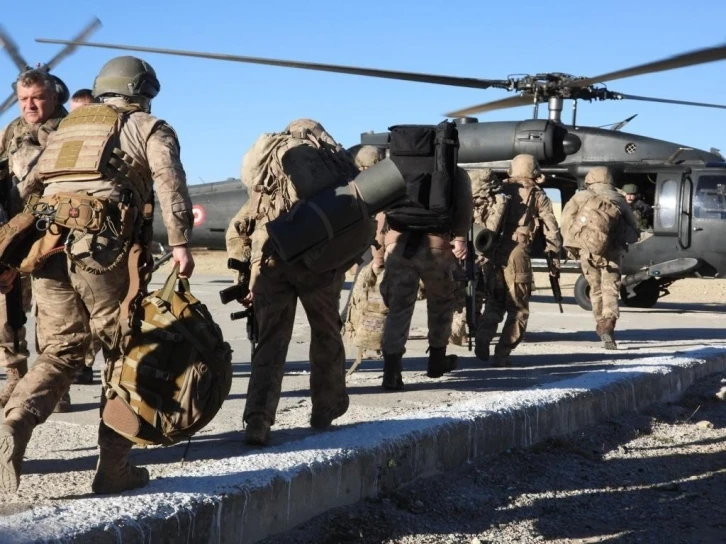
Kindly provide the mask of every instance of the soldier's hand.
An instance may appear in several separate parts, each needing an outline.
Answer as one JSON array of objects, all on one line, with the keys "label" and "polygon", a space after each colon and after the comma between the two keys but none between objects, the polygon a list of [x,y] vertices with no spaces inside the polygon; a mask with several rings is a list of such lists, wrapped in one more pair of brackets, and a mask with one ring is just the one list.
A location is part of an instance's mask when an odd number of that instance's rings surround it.
[{"label": "soldier's hand", "polygon": [[466,241],[458,240],[453,240],[453,247],[452,251],[455,257],[460,260],[466,259],[467,255],[467,246]]},{"label": "soldier's hand", "polygon": [[172,259],[179,264],[180,267],[179,276],[183,278],[187,278],[191,277],[195,264],[191,251],[186,245],[172,247]]},{"label": "soldier's hand", "polygon": [[16,269],[7,269],[0,274],[0,294],[7,294],[12,288],[16,277],[18,273]]},{"label": "soldier's hand", "polygon": [[252,291],[250,291],[244,298],[240,300],[240,303],[244,305],[245,307],[249,308],[253,303],[254,295]]}]

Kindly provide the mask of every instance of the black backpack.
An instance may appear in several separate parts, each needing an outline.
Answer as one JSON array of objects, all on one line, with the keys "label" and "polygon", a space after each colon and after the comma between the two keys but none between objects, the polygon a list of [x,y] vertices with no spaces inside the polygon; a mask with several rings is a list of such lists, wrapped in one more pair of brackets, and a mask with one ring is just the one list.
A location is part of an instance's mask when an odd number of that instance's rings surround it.
[{"label": "black backpack", "polygon": [[400,232],[445,233],[450,231],[455,213],[456,196],[455,191],[459,141],[456,125],[446,120],[437,125],[398,125],[390,127],[390,157],[403,176],[407,189],[407,197],[401,205],[386,211],[387,223],[391,228]]}]

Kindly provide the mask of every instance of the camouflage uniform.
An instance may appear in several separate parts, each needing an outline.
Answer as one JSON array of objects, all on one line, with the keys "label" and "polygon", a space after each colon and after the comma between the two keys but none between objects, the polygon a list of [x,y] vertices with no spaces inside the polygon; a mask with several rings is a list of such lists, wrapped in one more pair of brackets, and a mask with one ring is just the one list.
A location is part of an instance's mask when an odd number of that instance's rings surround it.
[{"label": "camouflage uniform", "polygon": [[[614,330],[619,314],[618,302],[621,284],[620,263],[629,243],[636,243],[639,235],[637,221],[624,197],[615,189],[613,179],[609,170],[604,167],[597,167],[590,170],[585,179],[586,190],[577,192],[567,203],[562,212],[562,223],[566,247],[580,262],[583,273],[590,287],[590,297],[592,304],[592,311],[596,321],[596,331],[607,349],[615,349]],[[616,204],[620,210],[624,223],[621,228],[619,238],[612,240],[612,247],[603,255],[594,255],[580,248],[575,247],[574,243],[568,239],[567,234],[581,208],[594,194]]]},{"label": "camouflage uniform", "polygon": [[[23,180],[31,170],[42,150],[50,133],[55,130],[62,119],[67,113],[63,107],[58,107],[48,120],[42,124],[28,123],[21,117],[16,118],[4,129],[0,132],[0,158],[8,158],[6,174],[19,182]],[[7,323],[7,310],[5,296],[0,296],[0,366],[5,367],[8,378],[6,386],[0,394],[0,407],[4,407],[18,379],[27,373],[27,362],[29,355],[25,325],[17,331],[19,351],[14,350],[14,331]],[[31,310],[32,298],[31,280],[29,276],[23,275],[20,280],[23,310],[26,314]],[[19,208],[19,203],[15,202],[12,207]]]},{"label": "camouflage uniform", "polygon": [[[36,325],[39,356],[36,363],[16,388],[5,409],[6,425],[0,427],[0,445],[6,445],[11,434],[14,442],[12,459],[0,458],[0,481],[7,490],[12,490],[11,474],[20,480],[19,466],[25,447],[35,426],[45,421],[83,363],[89,348],[90,338],[86,330],[88,321],[94,334],[102,342],[106,356],[118,356],[120,349],[120,302],[126,296],[129,284],[128,254],[122,248],[122,242],[108,228],[97,234],[86,234],[76,238],[70,249],[72,260],[62,253],[49,258],[33,275],[33,288],[36,299]],[[38,173],[47,154],[49,164],[57,164],[51,153],[54,140],[64,137],[63,126],[50,137],[43,155],[20,192],[22,197],[42,191],[44,196],[82,191],[111,202],[118,202],[123,192],[132,191],[136,219],[130,237],[138,239],[141,206],[152,199],[152,188],[157,193],[170,246],[185,246],[189,240],[193,223],[192,208],[187,189],[177,136],[168,124],[145,112],[148,102],[134,105],[119,97],[102,97],[103,105],[93,104],[80,107],[71,114],[81,116],[80,123],[94,123],[100,116],[95,110],[109,105],[124,112],[124,120],[115,131],[115,144],[136,173],[132,178],[121,175],[110,182],[103,174],[97,181],[80,181],[68,176],[55,180],[53,173],[43,180]],[[128,456],[133,444],[101,422],[99,426],[99,461],[92,488],[95,493],[113,493],[145,485],[148,481],[148,471],[128,465]],[[141,64],[146,71],[140,86],[154,73],[148,65],[132,57],[121,57],[108,62],[99,75],[116,62]],[[84,269],[106,267],[121,255],[120,264],[101,273],[90,273]]]},{"label": "camouflage uniform", "polygon": [[[287,264],[280,259],[267,235],[266,223],[285,213],[290,205],[282,202],[281,190],[276,181],[272,193],[263,195],[253,188],[249,211],[253,226],[251,237],[251,256],[252,268],[250,286],[258,338],[258,342],[251,364],[251,372],[243,418],[246,423],[245,440],[249,444],[265,446],[269,441],[270,426],[274,424],[279,401],[288,347],[293,333],[294,321],[298,298],[302,304],[308,319],[311,331],[309,358],[311,367],[310,383],[312,406],[310,425],[315,428],[324,429],[348,410],[349,400],[345,385],[345,350],[341,332],[342,324],[339,302],[346,272],[345,268],[324,273],[315,273],[301,264]],[[286,129],[292,131],[308,130],[328,145],[338,145],[318,122],[303,119],[292,122]],[[350,174],[358,171],[348,156]]]},{"label": "camouflage uniform", "polygon": [[453,314],[456,306],[457,286],[452,274],[458,265],[452,251],[452,238],[464,241],[472,220],[471,180],[465,170],[458,168],[456,180],[456,202],[457,210],[451,234],[436,235],[432,234],[424,235],[410,259],[405,257],[404,253],[410,233],[401,233],[391,229],[385,234],[385,263],[386,273],[381,284],[381,293],[389,312],[383,332],[384,374],[383,386],[387,389],[401,389],[403,385],[401,374],[401,359],[404,353],[419,288],[419,281],[423,282],[426,293],[428,321],[428,341],[430,349],[428,376],[437,378],[443,374],[445,352],[451,332]]},{"label": "camouflage uniform", "polygon": [[509,179],[502,185],[502,191],[510,196],[510,205],[504,221],[501,246],[486,267],[487,297],[484,313],[477,327],[476,340],[476,355],[486,362],[489,358],[489,346],[506,312],[507,317],[495,349],[493,365],[498,366],[509,366],[509,354],[522,342],[527,327],[529,312],[529,302],[533,277],[531,264],[530,249],[538,224],[542,223],[546,244],[546,251],[559,255],[561,244],[559,229],[549,198],[539,186],[539,166],[532,155],[519,155],[512,160]]}]

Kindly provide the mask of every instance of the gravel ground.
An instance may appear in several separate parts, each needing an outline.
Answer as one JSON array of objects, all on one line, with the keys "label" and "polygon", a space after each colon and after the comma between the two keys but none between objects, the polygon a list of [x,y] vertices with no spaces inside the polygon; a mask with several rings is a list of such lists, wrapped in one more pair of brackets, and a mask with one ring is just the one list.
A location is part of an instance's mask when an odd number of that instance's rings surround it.
[{"label": "gravel ground", "polygon": [[398,492],[327,513],[294,530],[265,540],[263,544],[335,544],[342,543],[381,544],[460,544],[552,542],[557,543],[631,542],[678,543],[726,542],[726,405],[718,396],[726,392],[726,374],[709,377],[693,385],[679,402],[657,406],[577,431],[574,435],[547,441],[532,448],[512,450],[462,467],[459,471],[421,480]]}]

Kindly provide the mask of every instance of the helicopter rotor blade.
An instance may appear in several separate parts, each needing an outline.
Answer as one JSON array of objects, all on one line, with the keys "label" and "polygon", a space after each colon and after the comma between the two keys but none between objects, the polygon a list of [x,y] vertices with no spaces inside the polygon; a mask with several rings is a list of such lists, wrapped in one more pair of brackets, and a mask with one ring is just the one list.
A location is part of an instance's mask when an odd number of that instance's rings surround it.
[{"label": "helicopter rotor blade", "polygon": [[110,44],[46,39],[36,39],[36,42],[114,49],[200,58],[285,67],[336,73],[436,84],[483,89],[494,87],[508,89],[511,83],[507,80],[492,80],[388,70],[384,70],[350,66],[273,59],[226,54],[210,53],[169,49]]},{"label": "helicopter rotor blade", "polygon": [[526,95],[524,96],[516,96],[488,102],[467,108],[444,114],[445,117],[452,118],[466,117],[474,114],[510,108],[530,105],[534,105],[534,97]]},{"label": "helicopter rotor blade", "polygon": [[705,107],[711,108],[726,109],[726,105],[713,104],[688,101],[675,100],[650,97],[639,96],[620,93],[615,93],[618,99],[623,99],[643,101],[692,106]]},{"label": "helicopter rotor blade", "polygon": [[704,48],[670,57],[657,61],[647,63],[633,67],[604,74],[596,77],[587,78],[576,81],[577,87],[586,87],[595,84],[640,75],[660,72],[680,68],[713,62],[726,59],[726,45],[716,46],[717,47]]},{"label": "helicopter rotor blade", "polygon": [[13,62],[21,72],[25,71],[29,65],[27,63],[20,53],[17,45],[6,30],[0,24],[0,48],[6,50]]},{"label": "helicopter rotor blade", "polygon": [[101,22],[96,16],[72,39],[73,44],[69,44],[56,54],[46,65],[49,71],[55,67],[65,58],[74,52],[78,48],[78,43],[85,42],[87,38],[103,25]]},{"label": "helicopter rotor blade", "polygon": [[13,93],[7,97],[5,101],[1,104],[0,105],[0,115],[1,115],[11,107],[14,105],[17,100],[17,94]]}]

